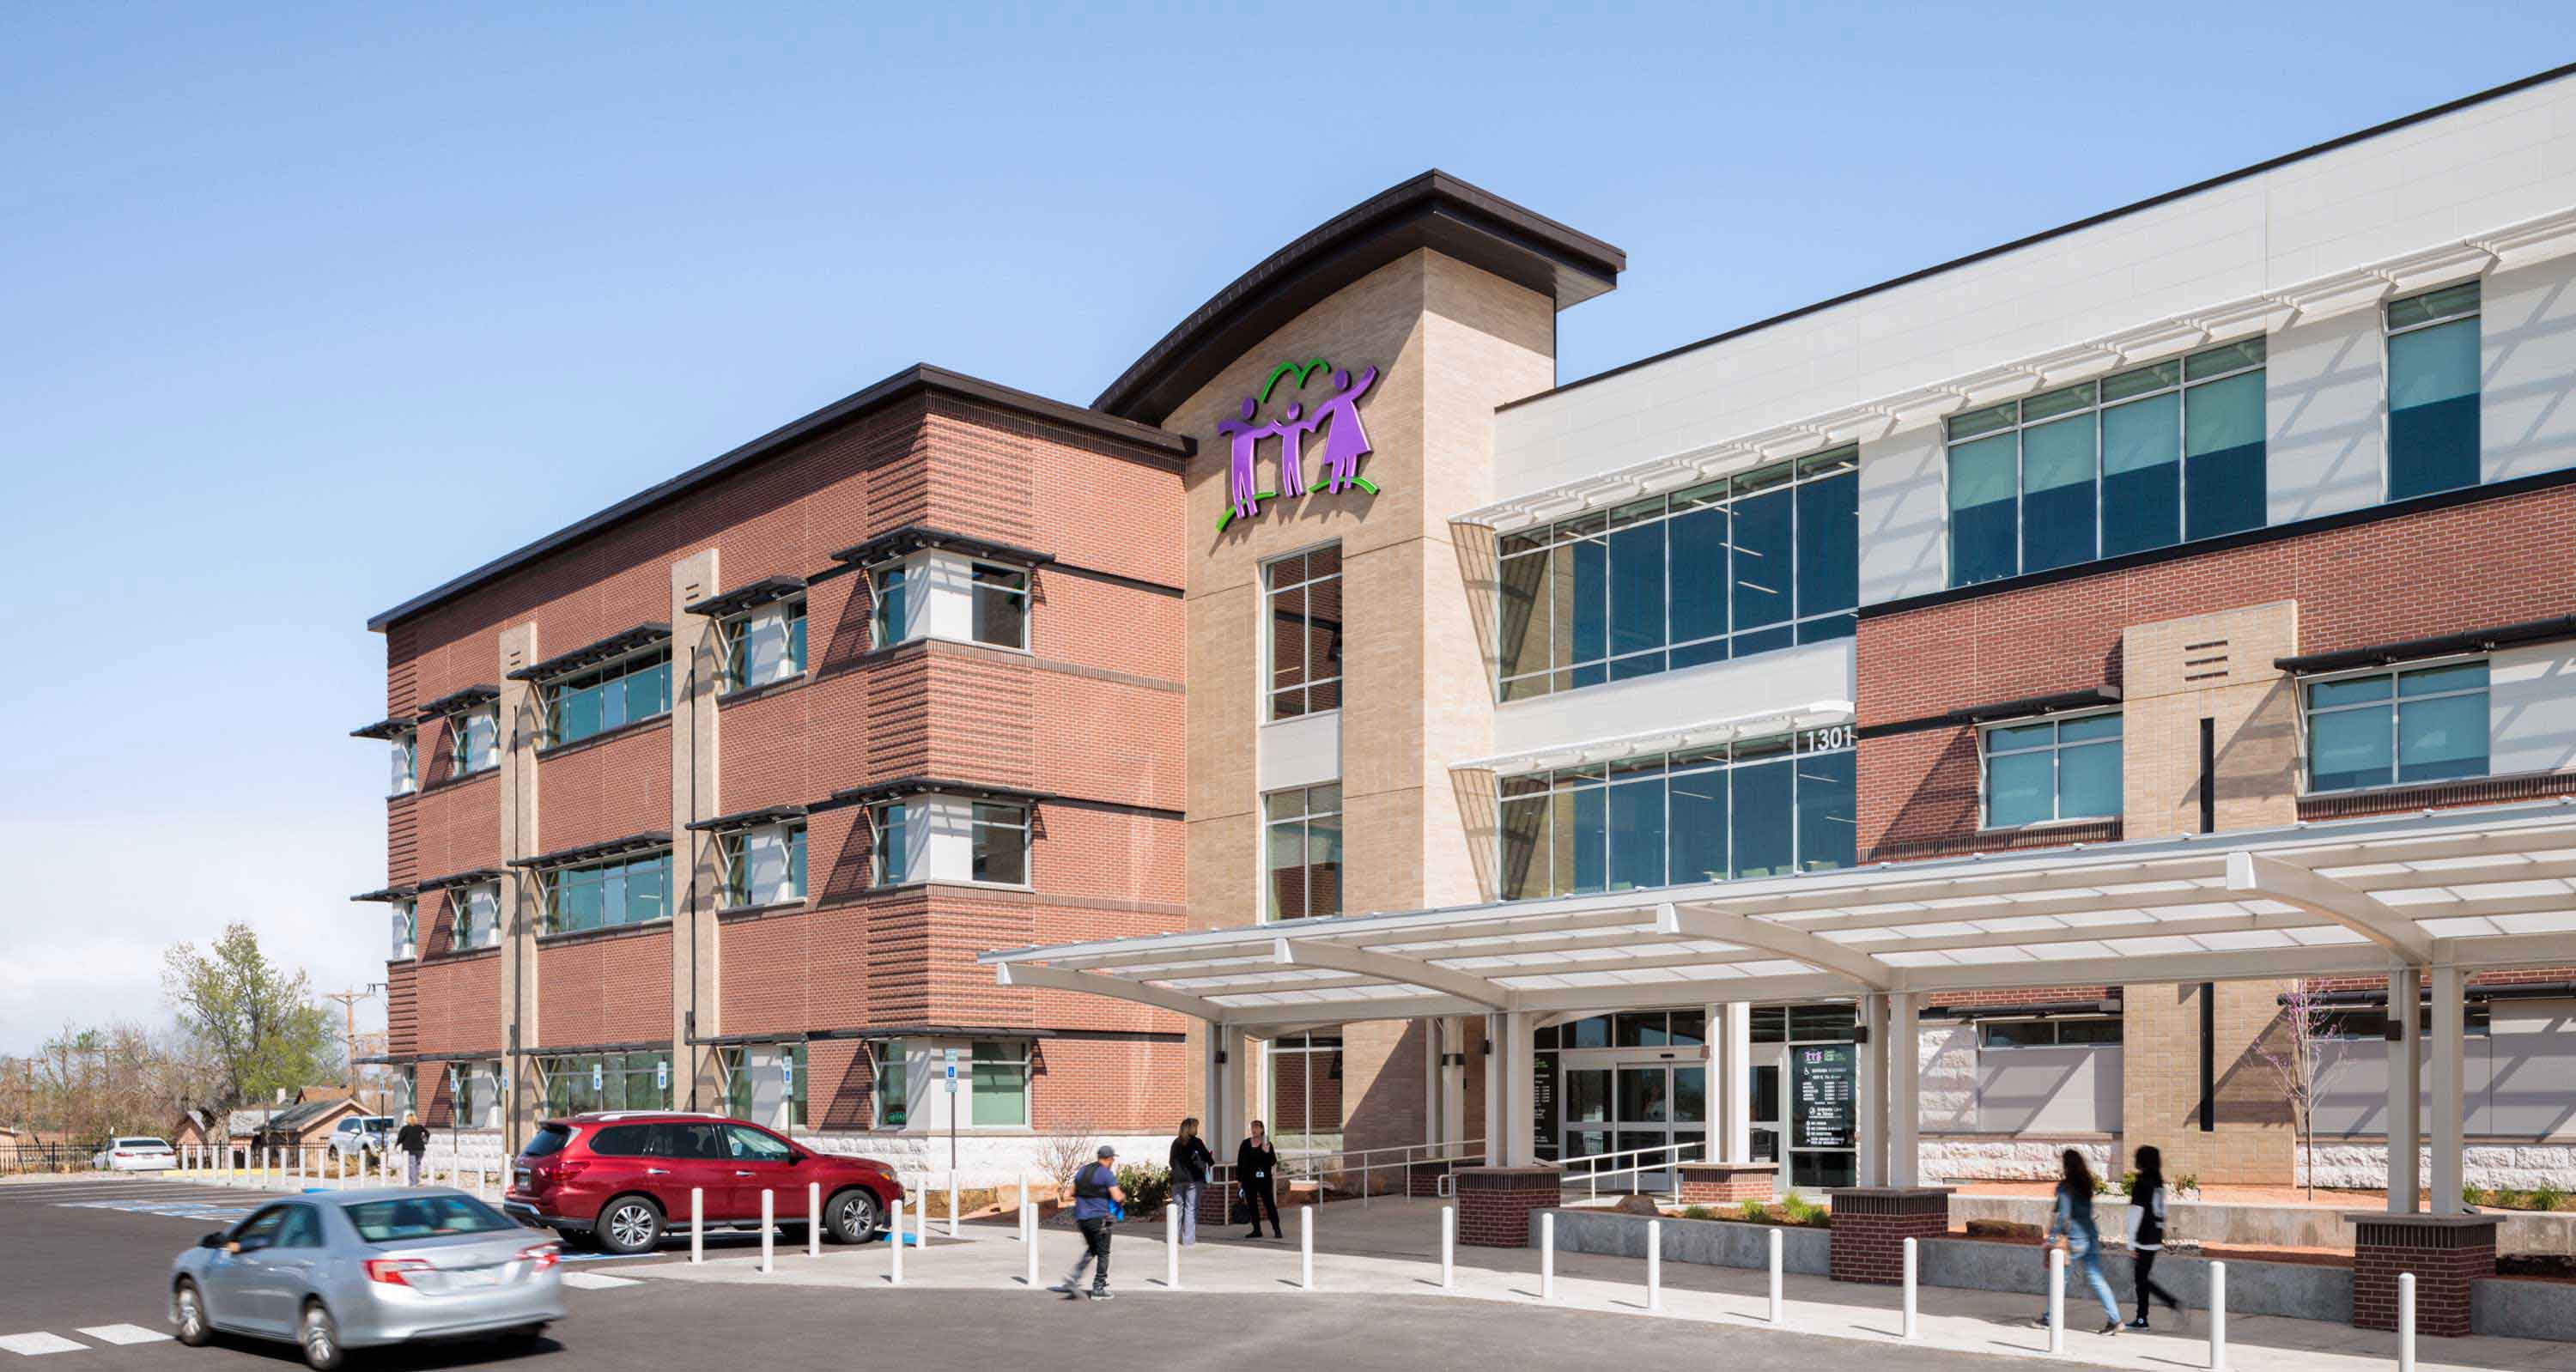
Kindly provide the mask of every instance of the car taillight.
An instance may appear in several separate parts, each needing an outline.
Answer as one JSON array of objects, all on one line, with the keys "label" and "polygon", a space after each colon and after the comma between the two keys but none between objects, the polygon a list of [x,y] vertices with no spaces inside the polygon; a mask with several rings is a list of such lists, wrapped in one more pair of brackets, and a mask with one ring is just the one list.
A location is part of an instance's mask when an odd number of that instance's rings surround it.
[{"label": "car taillight", "polygon": [[560,1250],[558,1244],[546,1243],[531,1246],[522,1250],[518,1256],[521,1260],[530,1261],[537,1271],[556,1266],[560,1260]]},{"label": "car taillight", "polygon": [[363,1264],[366,1275],[371,1281],[400,1286],[409,1286],[405,1273],[429,1270],[432,1265],[425,1260],[410,1258],[397,1259],[369,1259]]},{"label": "car taillight", "polygon": [[568,1181],[582,1174],[587,1168],[586,1160],[575,1158],[567,1158],[559,1161],[552,1167],[544,1170],[539,1175]]}]

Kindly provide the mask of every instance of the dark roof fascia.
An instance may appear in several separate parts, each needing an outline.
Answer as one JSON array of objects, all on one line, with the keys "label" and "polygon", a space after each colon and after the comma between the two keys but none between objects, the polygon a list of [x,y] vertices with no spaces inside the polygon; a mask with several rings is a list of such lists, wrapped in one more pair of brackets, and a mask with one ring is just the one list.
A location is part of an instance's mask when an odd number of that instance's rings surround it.
[{"label": "dark roof fascia", "polygon": [[752,582],[720,595],[705,598],[686,606],[684,612],[693,615],[719,618],[800,595],[808,589],[807,578],[791,576],[771,576]]},{"label": "dark roof fascia", "polygon": [[421,888],[417,886],[391,886],[381,889],[350,896],[352,902],[366,902],[389,903],[415,897]]},{"label": "dark roof fascia", "polygon": [[684,827],[693,832],[727,832],[785,820],[806,817],[810,808],[804,805],[784,805],[749,809],[690,823]]},{"label": "dark roof fascia", "polygon": [[1095,409],[1157,424],[1240,355],[1289,320],[1364,275],[1419,248],[1433,248],[1552,298],[1558,311],[1613,289],[1627,262],[1623,250],[1433,168],[1371,197],[1291,242],[1250,269],[1181,321],[1094,400]]},{"label": "dark roof fascia", "polygon": [[368,619],[368,629],[381,632],[395,622],[455,598],[623,521],[778,453],[796,443],[822,435],[884,407],[923,394],[942,395],[995,407],[1175,459],[1195,453],[1194,441],[1112,415],[1036,395],[927,364],[915,364],[868,387],[496,559]]},{"label": "dark roof fascia", "polygon": [[417,719],[424,721],[448,714],[469,710],[498,700],[500,695],[499,687],[491,684],[479,684],[440,697],[420,707]]},{"label": "dark roof fascia", "polygon": [[2072,691],[1975,705],[1937,715],[1863,726],[1856,732],[1863,738],[2067,712],[2120,704],[2122,697],[2121,687],[2106,685]]},{"label": "dark roof fascia", "polygon": [[2536,621],[2322,653],[2288,656],[2275,659],[2274,666],[2281,671],[2300,674],[2322,673],[2490,650],[2505,646],[2576,638],[2576,616],[2561,616]]},{"label": "dark roof fascia", "polygon": [[688,1040],[691,1044],[705,1046],[739,1046],[792,1043],[810,1041],[859,1039],[882,1036],[872,1031],[846,1028],[817,1030],[750,1032],[697,1037]]},{"label": "dark roof fascia", "polygon": [[416,888],[417,893],[426,893],[498,880],[507,874],[500,869],[480,868],[446,875],[421,881]]},{"label": "dark roof fascia", "polygon": [[390,741],[401,735],[415,732],[417,718],[388,718],[350,731],[349,737],[382,741]]},{"label": "dark roof fascia", "polygon": [[609,661],[669,640],[671,636],[671,625],[656,621],[645,623],[567,652],[506,674],[508,679],[516,681],[536,681],[554,677],[596,663]]},{"label": "dark roof fascia", "polygon": [[509,860],[507,866],[520,869],[540,869],[574,865],[591,859],[612,857],[623,853],[672,847],[673,835],[667,831],[649,831],[602,842],[561,849],[531,857]]},{"label": "dark roof fascia", "polygon": [[1926,1017],[1957,1020],[2055,1018],[2084,1017],[2120,1013],[2123,1007],[2123,987],[2109,987],[2107,997],[2095,1000],[2063,1000],[2002,1004],[1969,1004],[1923,1007],[1921,1014]]},{"label": "dark roof fascia", "polygon": [[838,790],[829,799],[836,804],[864,803],[910,795],[937,794],[1037,803],[1058,799],[1057,794],[992,784],[912,776]]},{"label": "dark roof fascia", "polygon": [[829,555],[834,562],[862,567],[896,558],[924,547],[1032,567],[1054,563],[1053,554],[921,525],[905,525]]},{"label": "dark roof fascia", "polygon": [[551,1045],[519,1048],[513,1051],[513,1055],[524,1058],[535,1058],[632,1052],[670,1048],[670,1040],[644,1040],[626,1042],[557,1046]]},{"label": "dark roof fascia", "polygon": [[1499,405],[1497,413],[1537,402],[1626,373],[1875,295],[2255,176],[2574,74],[2576,63],[2570,63],[2501,85],[2106,211],[1750,323]]}]

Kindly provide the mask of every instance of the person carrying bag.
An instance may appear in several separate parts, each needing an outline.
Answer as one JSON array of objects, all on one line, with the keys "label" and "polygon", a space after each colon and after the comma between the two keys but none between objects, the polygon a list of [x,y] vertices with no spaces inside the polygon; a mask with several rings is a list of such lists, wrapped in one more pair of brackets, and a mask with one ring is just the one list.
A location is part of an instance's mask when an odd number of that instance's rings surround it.
[{"label": "person carrying bag", "polygon": [[1250,1134],[1239,1146],[1236,1161],[1236,1173],[1251,1227],[1246,1237],[1256,1239],[1261,1236],[1261,1214],[1267,1209],[1273,1237],[1285,1239],[1274,1192],[1277,1154],[1271,1146],[1261,1121],[1253,1121],[1250,1127]]},{"label": "person carrying bag", "polygon": [[1178,1243],[1184,1246],[1195,1245],[1198,1199],[1214,1165],[1211,1152],[1199,1137],[1199,1121],[1193,1117],[1181,1121],[1168,1158],[1173,1202],[1178,1208]]},{"label": "person carrying bag", "polygon": [[1076,1298],[1084,1270],[1096,1263],[1088,1296],[1096,1301],[1112,1299],[1108,1283],[1111,1231],[1127,1197],[1117,1182],[1115,1167],[1117,1155],[1113,1146],[1104,1144],[1097,1150],[1096,1160],[1076,1173],[1073,1183],[1075,1219],[1085,1241],[1085,1249],[1063,1281],[1048,1289]]}]

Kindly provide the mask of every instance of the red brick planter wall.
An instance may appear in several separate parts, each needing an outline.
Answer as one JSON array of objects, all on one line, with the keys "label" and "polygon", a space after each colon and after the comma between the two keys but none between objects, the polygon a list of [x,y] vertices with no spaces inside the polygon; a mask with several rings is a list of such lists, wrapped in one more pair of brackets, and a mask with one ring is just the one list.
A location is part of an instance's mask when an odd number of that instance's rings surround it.
[{"label": "red brick planter wall", "polygon": [[1408,1170],[1406,1195],[1412,1198],[1437,1198],[1440,1194],[1441,1180],[1455,1170],[1455,1165],[1448,1162],[1412,1163]]},{"label": "red brick planter wall", "polygon": [[1943,1235],[1948,1230],[1948,1188],[1854,1188],[1832,1190],[1829,1274],[1833,1280],[1868,1284],[1901,1285],[1904,1239],[1926,1239]]},{"label": "red brick planter wall", "polygon": [[2363,1213],[2350,1216],[2356,1228],[2353,1289],[2355,1328],[2389,1331],[2397,1329],[2399,1274],[2411,1272],[2415,1275],[2416,1329],[2420,1336],[2461,1337],[2470,1334],[2471,1280],[2495,1276],[2497,1220],[2489,1216],[2390,1216]]},{"label": "red brick planter wall", "polygon": [[1458,1236],[1461,1245],[1520,1248],[1529,1247],[1529,1216],[1535,1211],[1556,1207],[1560,1198],[1560,1172],[1554,1167],[1471,1167],[1457,1170]]},{"label": "red brick planter wall", "polygon": [[1680,1166],[1680,1199],[1684,1205],[1739,1204],[1746,1201],[1769,1201],[1775,1196],[1777,1163],[1685,1163]]}]

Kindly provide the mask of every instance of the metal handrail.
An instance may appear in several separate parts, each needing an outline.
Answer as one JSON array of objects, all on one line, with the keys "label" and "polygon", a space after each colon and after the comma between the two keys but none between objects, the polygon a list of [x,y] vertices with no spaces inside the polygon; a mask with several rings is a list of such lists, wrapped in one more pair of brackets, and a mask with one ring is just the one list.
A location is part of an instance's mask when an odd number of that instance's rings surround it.
[{"label": "metal handrail", "polygon": [[[1623,1174],[1632,1176],[1631,1194],[1642,1194],[1642,1177],[1645,1172],[1676,1169],[1684,1159],[1681,1154],[1684,1149],[1707,1149],[1707,1140],[1689,1140],[1671,1144],[1600,1154],[1591,1154],[1564,1160],[1561,1166],[1569,1168],[1575,1164],[1652,1153],[1673,1155],[1660,1162],[1643,1162],[1631,1167],[1605,1169],[1588,1167],[1583,1174],[1587,1182],[1587,1199],[1597,1199],[1599,1179]],[[1677,1171],[1673,1183],[1674,1198],[1679,1199],[1680,1181]]]},{"label": "metal handrail", "polygon": [[[1364,1209],[1373,1197],[1373,1171],[1378,1165],[1408,1167],[1419,1162],[1448,1162],[1454,1166],[1484,1159],[1481,1143],[1452,1157],[1444,1154],[1469,1148],[1468,1141],[1396,1145],[1367,1149],[1350,1149],[1280,1155],[1279,1172],[1290,1180],[1302,1179],[1320,1182],[1328,1172],[1359,1171]],[[1211,1170],[1209,1182],[1219,1185],[1235,1185],[1232,1163],[1217,1163]],[[1335,1168],[1320,1165],[1325,1159],[1360,1159],[1357,1169],[1346,1164]],[[1400,1153],[1407,1156],[1388,1165],[1375,1162],[1375,1154]]]}]

